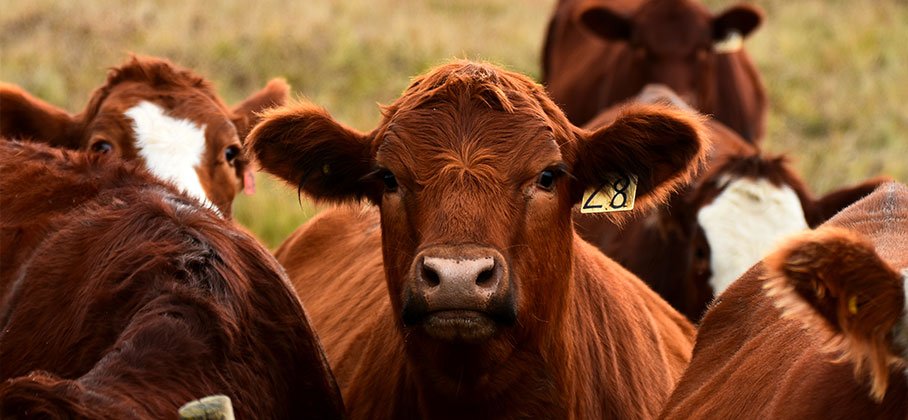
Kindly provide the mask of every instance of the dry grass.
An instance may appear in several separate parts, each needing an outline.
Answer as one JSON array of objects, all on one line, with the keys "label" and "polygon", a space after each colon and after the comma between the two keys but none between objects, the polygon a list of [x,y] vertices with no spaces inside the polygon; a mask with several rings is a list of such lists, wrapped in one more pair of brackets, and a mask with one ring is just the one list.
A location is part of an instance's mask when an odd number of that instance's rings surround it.
[{"label": "dry grass", "polygon": [[[486,59],[534,76],[538,75],[538,55],[553,0],[403,0],[310,0],[293,2],[224,0],[216,3],[187,0],[108,2],[72,2],[45,0],[9,0],[0,16],[0,80],[19,84],[40,97],[73,111],[80,109],[91,90],[102,82],[104,69],[122,61],[127,52],[165,56],[214,80],[228,102],[236,102],[274,77],[286,77],[298,94],[322,105],[347,124],[366,130],[378,121],[377,103],[387,103],[397,96],[412,76],[453,57]],[[904,45],[908,37],[908,4],[902,0],[769,0],[756,2],[766,9],[769,21],[748,43],[769,87],[772,104],[767,149],[792,152],[800,169],[818,192],[885,172],[903,182],[908,181],[908,82],[908,54]],[[260,174],[258,194],[238,199],[236,217],[273,247],[318,209],[298,199],[295,188],[284,187]],[[706,2],[715,10],[733,2],[714,0]]]}]

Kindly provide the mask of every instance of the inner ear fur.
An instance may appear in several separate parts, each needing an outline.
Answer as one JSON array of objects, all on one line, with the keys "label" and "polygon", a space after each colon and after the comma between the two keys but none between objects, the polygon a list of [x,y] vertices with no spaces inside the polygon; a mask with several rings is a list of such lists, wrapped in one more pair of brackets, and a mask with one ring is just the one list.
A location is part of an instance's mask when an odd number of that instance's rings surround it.
[{"label": "inner ear fur", "polygon": [[310,103],[301,102],[285,107],[272,109],[264,112],[260,123],[247,136],[247,151],[263,170],[279,177],[318,200],[333,202],[340,202],[368,198],[377,203],[380,198],[375,192],[380,191],[368,177],[374,169],[369,136],[347,127],[333,119],[325,110]]},{"label": "inner ear fur", "polygon": [[589,31],[597,36],[607,40],[620,41],[626,41],[630,39],[632,31],[632,21],[615,8],[602,4],[601,1],[591,1],[583,4],[578,8],[574,18],[578,22]]},{"label": "inner ear fur", "polygon": [[18,139],[39,142],[58,147],[73,149],[79,148],[78,124],[70,114],[59,108],[34,97],[19,87],[15,85],[0,82],[0,128],[0,136],[11,139]]},{"label": "inner ear fur", "polygon": [[854,363],[856,377],[860,378],[866,367],[871,373],[871,396],[880,401],[885,393],[888,381],[890,363],[894,362],[891,344],[893,327],[901,320],[905,305],[903,278],[877,254],[872,243],[857,233],[838,227],[821,227],[816,230],[803,233],[785,243],[766,259],[767,280],[764,286],[768,295],[783,312],[783,316],[797,320],[808,326],[832,332],[825,345],[826,350]]},{"label": "inner ear fur", "polygon": [[748,4],[740,4],[730,7],[717,16],[713,18],[712,27],[714,40],[723,40],[730,32],[738,32],[742,37],[746,37],[759,27],[763,20],[763,11],[756,6]]},{"label": "inner ear fur", "polygon": [[231,112],[233,116],[233,121],[237,129],[238,135],[241,141],[243,141],[253,126],[260,121],[260,113],[270,108],[281,106],[287,103],[289,96],[290,87],[286,80],[279,78],[270,80],[265,87],[234,106]]},{"label": "inner ear fur", "polygon": [[709,141],[700,114],[661,104],[634,104],[623,108],[614,122],[595,131],[582,132],[574,150],[574,159],[571,171],[576,181],[574,196],[575,202],[580,200],[584,190],[598,187],[609,180],[615,173],[638,176],[637,195],[634,210],[643,210],[666,201],[672,192],[688,184],[702,164],[709,146]]}]

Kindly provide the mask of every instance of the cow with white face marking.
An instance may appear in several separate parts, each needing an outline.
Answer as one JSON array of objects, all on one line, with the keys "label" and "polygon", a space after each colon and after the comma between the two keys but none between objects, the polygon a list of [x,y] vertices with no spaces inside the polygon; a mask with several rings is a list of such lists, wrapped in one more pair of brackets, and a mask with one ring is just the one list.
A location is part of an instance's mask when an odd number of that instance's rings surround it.
[{"label": "cow with white face marking", "polygon": [[687,217],[692,236],[687,276],[682,283],[701,292],[690,294],[704,297],[699,301],[689,303],[700,311],[704,310],[709,300],[718,295],[775,247],[780,240],[790,235],[819,225],[844,208],[868,194],[890,178],[883,177],[874,178],[854,186],[842,188],[819,198],[813,197],[803,180],[789,167],[785,157],[770,157],[760,154],[743,156],[730,156],[704,175],[703,180],[691,194],[685,210],[679,212],[678,217]]},{"label": "cow with white face marking", "polygon": [[263,89],[232,108],[228,108],[218,96],[209,82],[189,70],[180,68],[162,59],[142,57],[133,57],[124,64],[110,70],[106,83],[95,91],[83,111],[75,116],[36,98],[16,86],[0,82],[0,137],[42,142],[58,147],[114,155],[127,160],[140,160],[157,178],[171,182],[201,202],[218,210],[221,215],[230,217],[232,200],[239,190],[253,191],[252,173],[243,158],[242,143],[248,131],[257,120],[256,112],[285,103],[289,88],[283,80],[273,80]]}]

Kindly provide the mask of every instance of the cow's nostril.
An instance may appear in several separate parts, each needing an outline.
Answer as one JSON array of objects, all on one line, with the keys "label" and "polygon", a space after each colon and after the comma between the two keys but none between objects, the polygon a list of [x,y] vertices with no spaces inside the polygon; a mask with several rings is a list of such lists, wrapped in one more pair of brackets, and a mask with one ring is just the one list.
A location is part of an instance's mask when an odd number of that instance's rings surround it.
[{"label": "cow's nostril", "polygon": [[434,287],[440,285],[440,279],[438,273],[433,269],[423,265],[422,268],[422,277],[426,283],[430,286]]},{"label": "cow's nostril", "polygon": [[494,267],[493,267],[480,272],[476,279],[476,284],[480,286],[484,286],[488,284],[492,279],[494,274]]}]

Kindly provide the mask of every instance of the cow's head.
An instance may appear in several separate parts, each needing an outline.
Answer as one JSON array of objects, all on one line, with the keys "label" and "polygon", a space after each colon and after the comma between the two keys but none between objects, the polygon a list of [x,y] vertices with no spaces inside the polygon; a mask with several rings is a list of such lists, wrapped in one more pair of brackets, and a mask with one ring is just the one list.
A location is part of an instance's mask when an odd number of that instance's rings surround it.
[{"label": "cow's head", "polygon": [[[877,401],[882,400],[886,392],[892,363],[905,366],[908,361],[908,316],[906,312],[905,282],[908,278],[908,266],[893,266],[892,263],[905,264],[904,253],[901,261],[888,261],[879,254],[872,243],[858,233],[840,228],[823,226],[815,231],[807,232],[791,239],[766,259],[767,279],[764,288],[786,317],[796,319],[815,330],[828,332],[825,349],[854,364],[855,379],[863,383],[869,371],[870,395]],[[904,238],[893,237],[888,239],[898,241],[900,248]]]},{"label": "cow's head", "polygon": [[689,218],[684,224],[690,228],[691,240],[688,271],[685,280],[687,288],[697,296],[697,301],[688,303],[702,310],[713,296],[721,293],[734,281],[778,245],[779,241],[792,234],[819,225],[837,212],[865,196],[889,179],[882,177],[869,180],[856,186],[844,187],[818,199],[811,194],[802,179],[788,164],[786,158],[754,154],[729,156],[719,162],[702,177],[677,216]]},{"label": "cow's head", "polygon": [[711,82],[714,57],[718,54],[736,53],[741,47],[743,38],[751,34],[762,22],[762,12],[754,6],[741,4],[731,7],[715,16],[699,2],[690,0],[653,0],[645,2],[635,11],[629,11],[600,0],[590,0],[579,7],[575,16],[583,26],[597,36],[611,41],[626,42],[633,51],[635,75],[640,85],[627,87],[630,92],[640,89],[643,83],[661,83],[670,87],[695,108],[708,112],[715,112],[709,107],[712,101]]},{"label": "cow's head", "polygon": [[263,89],[231,109],[225,106],[208,81],[188,70],[179,68],[162,59],[134,57],[122,65],[109,71],[106,84],[95,91],[84,110],[75,116],[36,98],[16,86],[0,83],[0,100],[3,110],[0,120],[0,136],[44,142],[55,146],[113,155],[129,160],[140,160],[159,178],[170,181],[204,203],[213,204],[225,217],[230,215],[233,198],[244,185],[251,191],[251,175],[242,154],[243,139],[257,119],[256,112],[285,103],[289,88],[283,80],[273,80]]},{"label": "cow's head", "polygon": [[410,354],[419,364],[440,373],[437,377],[474,379],[511,356],[515,348],[538,332],[549,338],[563,318],[567,299],[572,295],[572,250],[574,238],[570,211],[587,188],[598,187],[615,173],[638,175],[637,208],[662,201],[668,193],[687,180],[705,148],[697,115],[661,106],[629,107],[613,124],[591,132],[572,126],[539,86],[526,77],[485,64],[461,61],[439,67],[414,81],[397,101],[383,109],[383,121],[367,134],[346,127],[315,106],[306,103],[267,112],[249,137],[250,151],[265,170],[279,176],[315,198],[334,202],[366,198],[380,207],[384,266],[390,298]]}]

